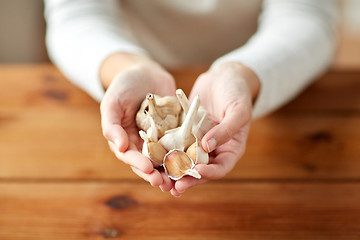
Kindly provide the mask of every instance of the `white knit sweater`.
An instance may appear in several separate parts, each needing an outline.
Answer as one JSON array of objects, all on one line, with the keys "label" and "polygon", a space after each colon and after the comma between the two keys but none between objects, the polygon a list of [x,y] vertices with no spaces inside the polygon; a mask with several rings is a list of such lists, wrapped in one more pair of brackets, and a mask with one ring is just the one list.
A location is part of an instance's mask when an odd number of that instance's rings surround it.
[{"label": "white knit sweater", "polygon": [[103,60],[112,53],[123,52],[146,54],[166,67],[177,67],[201,64],[216,64],[223,61],[234,61],[243,63],[252,69],[258,76],[262,84],[261,90],[254,108],[254,117],[261,116],[279,107],[294,97],[318,75],[328,67],[334,53],[337,16],[335,1],[331,0],[270,0],[264,1],[254,0],[248,1],[234,0],[90,0],[45,0],[45,15],[47,22],[47,46],[50,57],[69,79],[99,101],[105,95],[99,79],[99,69]]}]

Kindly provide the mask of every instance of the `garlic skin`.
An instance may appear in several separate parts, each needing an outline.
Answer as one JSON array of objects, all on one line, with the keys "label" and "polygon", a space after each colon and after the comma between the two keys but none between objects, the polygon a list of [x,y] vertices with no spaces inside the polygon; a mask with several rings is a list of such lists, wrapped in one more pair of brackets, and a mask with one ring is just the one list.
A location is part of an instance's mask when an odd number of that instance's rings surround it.
[{"label": "garlic skin", "polygon": [[144,141],[142,149],[142,153],[150,159],[155,167],[158,167],[163,164],[163,160],[167,152],[158,142],[158,133],[155,124],[154,120],[150,117],[151,127],[147,130],[146,134],[143,130],[138,131],[140,136]]},{"label": "garlic skin", "polygon": [[[194,162],[196,164],[208,164],[209,162],[209,156],[207,152],[205,152],[201,145],[201,138],[200,140],[197,136],[196,138],[196,141],[188,148],[186,152],[191,158]],[[203,124],[204,121],[206,116],[204,114],[203,116],[197,125],[192,127],[193,134],[196,136],[200,135],[198,134],[197,134]]]},{"label": "garlic skin", "polygon": [[172,96],[168,96],[162,97],[149,93],[144,100],[141,105],[139,110],[136,115],[136,123],[139,128],[146,131],[150,128],[151,124],[150,116],[154,120],[159,137],[163,136],[166,131],[177,127],[179,122],[179,115],[181,111],[181,107],[176,97]]},{"label": "garlic skin", "polygon": [[[194,121],[194,126],[198,125],[201,122],[201,124],[197,127],[197,132],[193,131],[194,136],[199,139],[202,139],[205,134],[213,127],[215,126],[215,121],[212,120],[206,110],[206,109],[201,106],[200,106],[198,110],[197,115]],[[180,125],[181,124],[182,124],[189,110],[190,106],[189,100],[188,99],[182,89],[177,89],[176,91],[176,95],[180,103],[183,110],[179,118]],[[202,123],[201,121],[203,118]]]},{"label": "garlic skin", "polygon": [[177,89],[176,91],[176,95],[181,105],[182,109],[182,111],[179,118],[179,123],[182,124],[185,118],[187,113],[188,113],[190,106],[189,100],[188,99],[182,89]]},{"label": "garlic skin", "polygon": [[142,153],[149,158],[152,162],[154,167],[158,167],[162,165],[163,164],[163,160],[167,152],[158,142],[155,142],[151,141],[151,140],[143,130],[141,130],[140,129],[139,134],[144,141],[142,149]]},{"label": "garlic skin", "polygon": [[195,142],[188,148],[186,152],[190,157],[195,164],[208,164],[209,162],[209,157],[208,153],[204,151],[201,145],[201,141],[198,139],[196,139],[196,142]]},{"label": "garlic skin", "polygon": [[184,152],[183,151],[174,149],[169,152],[165,155],[164,162],[163,167],[164,165],[165,172],[169,177],[170,178],[176,181],[177,180],[181,179],[183,176],[187,175],[200,179],[201,175],[194,169],[195,164],[194,163],[188,155]]},{"label": "garlic skin", "polygon": [[178,149],[183,151],[189,147],[195,140],[194,136],[192,134],[192,130],[194,121],[197,115],[197,113],[200,103],[199,96],[196,96],[191,105],[187,115],[183,123],[180,127],[166,131],[164,136],[159,140],[159,143],[168,151],[175,149]]}]

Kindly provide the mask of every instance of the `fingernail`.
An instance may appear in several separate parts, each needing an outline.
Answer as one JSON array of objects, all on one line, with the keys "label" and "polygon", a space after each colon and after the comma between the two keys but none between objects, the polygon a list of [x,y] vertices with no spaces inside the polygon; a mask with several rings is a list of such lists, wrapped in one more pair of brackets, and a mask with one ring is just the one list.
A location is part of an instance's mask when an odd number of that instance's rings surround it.
[{"label": "fingernail", "polygon": [[118,152],[120,148],[120,140],[119,139],[115,139],[114,141],[115,147],[116,145]]},{"label": "fingernail", "polygon": [[211,139],[207,141],[207,150],[209,153],[213,151],[215,149],[216,145],[216,140],[213,138],[211,138]]},{"label": "fingernail", "polygon": [[179,198],[183,195],[181,194],[178,195],[174,194],[176,195],[172,194],[174,197]]},{"label": "fingernail", "polygon": [[178,190],[177,191],[181,194],[185,192],[185,190],[180,190],[182,191]]},{"label": "fingernail", "polygon": [[171,195],[174,195],[172,196],[179,198],[177,197],[181,197],[181,194],[177,195],[177,191],[175,189],[171,189],[170,191]]}]

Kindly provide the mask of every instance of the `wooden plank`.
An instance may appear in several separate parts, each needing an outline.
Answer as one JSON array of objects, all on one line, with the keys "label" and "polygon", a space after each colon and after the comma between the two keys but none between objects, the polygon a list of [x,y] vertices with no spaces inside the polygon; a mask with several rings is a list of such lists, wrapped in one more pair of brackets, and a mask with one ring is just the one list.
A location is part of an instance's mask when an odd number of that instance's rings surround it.
[{"label": "wooden plank", "polygon": [[[78,108],[79,106],[97,109],[98,105],[93,101],[83,92],[70,83],[50,64],[35,64],[33,65],[0,65],[0,109],[4,110],[7,109],[17,110],[26,107],[41,107],[50,105],[56,108],[65,105],[68,109],[72,106]],[[315,112],[333,110],[343,111],[348,110],[354,110],[358,111],[360,108],[360,102],[358,95],[360,88],[360,71],[352,70],[354,71],[331,71],[323,75],[302,94],[282,110],[305,110]],[[186,70],[173,70],[172,72],[177,82],[177,86],[184,89],[186,93],[189,93],[193,83],[198,75],[207,68],[195,68]]]},{"label": "wooden plank", "polygon": [[304,114],[336,113],[339,114],[359,114],[360,110],[360,100],[359,96],[360,88],[360,71],[330,71],[323,75],[305,90],[300,96],[296,98],[279,111],[281,113]]},{"label": "wooden plank", "polygon": [[[336,69],[325,73],[319,77],[298,96],[292,101],[275,113],[288,114],[315,114],[323,113],[352,114],[359,114],[360,110],[360,100],[359,96],[360,88],[360,71],[354,69],[345,71],[337,70]],[[205,68],[195,68],[185,71],[173,71],[173,74],[176,78],[178,87],[183,88],[188,92],[190,91],[193,83],[196,79],[198,75],[205,71]]]},{"label": "wooden plank", "polygon": [[[68,110],[44,112],[39,110],[28,113],[22,115],[22,119],[17,119],[15,123],[9,123],[1,130],[0,139],[0,178],[27,178],[112,179],[137,179],[128,166],[115,159],[103,138],[100,131],[97,118],[86,118],[86,114],[81,111],[74,111],[70,114],[66,114]],[[360,143],[360,117],[293,117],[275,116],[270,117],[254,122],[249,137],[247,151],[243,159],[241,159],[235,168],[226,178],[230,179],[241,178],[259,178],[263,179],[272,178],[310,178],[360,178],[360,151],[358,147]],[[38,119],[38,114],[42,114],[42,121]],[[83,118],[88,120],[83,122]]]},{"label": "wooden plank", "polygon": [[269,183],[206,184],[190,190],[180,198],[174,198],[156,189],[144,184],[116,183],[0,183],[0,239],[8,240],[74,239],[101,239],[113,237],[119,239],[280,239],[358,239],[360,232],[360,200],[359,183],[324,184],[318,183],[307,184]]},{"label": "wooden plank", "polygon": [[[64,80],[63,76],[50,65],[0,66],[0,178],[72,179],[139,179],[127,166],[118,161],[108,149],[106,142],[101,134],[98,104],[83,92]],[[327,179],[360,178],[360,152],[358,148],[360,139],[360,120],[356,108],[359,102],[353,99],[360,83],[355,77],[359,73],[330,73],[304,93],[304,95],[284,109],[268,117],[254,121],[249,138],[247,153],[232,172],[228,175],[226,179],[266,179],[270,178],[279,179]],[[173,72],[187,92],[191,86],[190,79],[200,73],[200,69],[186,72]],[[336,94],[341,91],[340,95],[334,95],[334,100],[328,100],[329,105],[325,105],[327,100],[318,99],[316,94]],[[344,115],[334,110],[349,112]],[[335,96],[341,102],[336,106]],[[315,99],[311,105],[308,99]],[[323,112],[315,110],[326,108]],[[340,81],[341,76],[346,76]]]}]

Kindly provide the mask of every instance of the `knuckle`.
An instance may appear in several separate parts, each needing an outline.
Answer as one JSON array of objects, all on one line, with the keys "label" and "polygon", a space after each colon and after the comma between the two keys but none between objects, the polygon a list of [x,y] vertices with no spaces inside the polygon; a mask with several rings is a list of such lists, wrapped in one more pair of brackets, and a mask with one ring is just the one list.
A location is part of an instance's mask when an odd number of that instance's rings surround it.
[{"label": "knuckle", "polygon": [[229,140],[233,137],[234,133],[234,129],[229,127],[225,127],[224,129],[225,139],[228,140]]}]

